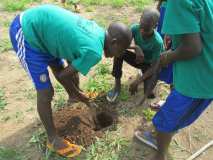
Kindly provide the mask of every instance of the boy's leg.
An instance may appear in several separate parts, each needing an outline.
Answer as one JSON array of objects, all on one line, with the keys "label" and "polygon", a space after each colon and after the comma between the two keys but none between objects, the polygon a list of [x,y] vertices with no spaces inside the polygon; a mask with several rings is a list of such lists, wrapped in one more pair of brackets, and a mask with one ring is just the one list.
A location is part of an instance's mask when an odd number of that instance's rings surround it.
[{"label": "boy's leg", "polygon": [[174,134],[175,133],[179,130],[193,123],[202,113],[208,106],[211,103],[212,99],[196,99],[189,97],[187,97],[178,92],[174,89],[170,94],[167,99],[165,103],[161,108],[159,112],[157,113],[153,119],[153,123],[157,131],[158,152],[157,153],[151,160],[166,160],[166,157],[169,145]]},{"label": "boy's leg", "polygon": [[68,144],[64,142],[64,140],[57,135],[55,126],[54,125],[52,115],[51,103],[54,92],[51,84],[47,68],[48,64],[48,62],[52,57],[46,54],[40,53],[31,48],[27,42],[25,41],[24,37],[20,23],[20,19],[18,15],[11,25],[10,30],[10,36],[13,47],[23,67],[28,74],[29,76],[32,80],[35,86],[37,93],[37,107],[39,115],[44,126],[47,132],[49,142],[53,144],[55,149],[57,150],[61,148],[68,147]]}]

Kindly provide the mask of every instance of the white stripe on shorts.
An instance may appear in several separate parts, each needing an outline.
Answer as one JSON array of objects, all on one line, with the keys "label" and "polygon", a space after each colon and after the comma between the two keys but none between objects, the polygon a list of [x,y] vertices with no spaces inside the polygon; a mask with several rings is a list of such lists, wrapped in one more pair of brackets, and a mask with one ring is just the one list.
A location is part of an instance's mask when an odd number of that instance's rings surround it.
[{"label": "white stripe on shorts", "polygon": [[18,48],[17,55],[18,56],[21,63],[23,67],[27,73],[30,78],[32,79],[32,77],[29,71],[28,65],[26,61],[26,51],[24,41],[24,37],[23,33],[22,28],[20,28],[17,33],[16,35],[17,47]]}]

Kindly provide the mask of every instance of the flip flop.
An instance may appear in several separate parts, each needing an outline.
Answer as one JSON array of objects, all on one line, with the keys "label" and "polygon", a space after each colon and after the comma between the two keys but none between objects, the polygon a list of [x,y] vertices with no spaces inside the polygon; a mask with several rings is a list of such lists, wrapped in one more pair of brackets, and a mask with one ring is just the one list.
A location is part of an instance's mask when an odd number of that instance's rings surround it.
[{"label": "flip flop", "polygon": [[112,90],[110,91],[109,91],[106,97],[106,99],[110,102],[115,102],[118,96],[119,96],[119,92],[114,92],[116,91]]},{"label": "flip flop", "polygon": [[150,104],[150,108],[155,111],[159,111],[162,106],[165,102],[164,100],[160,100],[160,101]]},{"label": "flip flop", "polygon": [[142,133],[141,131],[137,130],[134,134],[137,139],[143,143],[156,150],[158,150],[157,143],[156,139],[154,138],[150,132],[144,132]]},{"label": "flip flop", "polygon": [[64,138],[64,143],[67,144],[67,147],[62,149],[55,150],[54,147],[54,143],[47,142],[47,148],[63,157],[70,158],[77,156],[81,153],[81,147],[77,145],[73,144],[69,141],[65,139]]}]

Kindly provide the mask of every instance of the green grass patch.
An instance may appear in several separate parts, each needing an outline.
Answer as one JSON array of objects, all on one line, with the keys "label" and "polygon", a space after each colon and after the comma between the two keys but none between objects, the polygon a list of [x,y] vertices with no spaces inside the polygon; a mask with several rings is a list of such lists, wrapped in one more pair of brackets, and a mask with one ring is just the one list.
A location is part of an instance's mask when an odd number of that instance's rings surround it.
[{"label": "green grass patch", "polygon": [[128,86],[122,86],[120,95],[119,96],[119,100],[123,101],[127,101],[129,99],[130,95],[129,91]]},{"label": "green grass patch", "polygon": [[111,85],[110,80],[111,82],[110,73],[110,67],[109,69],[110,64],[108,63],[100,63],[96,66],[95,70],[95,74],[92,76],[90,76],[86,84],[84,84],[83,88],[88,92],[105,93],[111,89]]},{"label": "green grass patch", "polygon": [[5,94],[3,90],[1,88],[0,91],[0,111],[5,109],[5,108],[7,104],[5,97]]},{"label": "green grass patch", "polygon": [[0,53],[2,53],[8,51],[8,50],[12,49],[12,47],[11,43],[9,39],[2,39],[0,43]]},{"label": "green grass patch", "polygon": [[21,11],[27,8],[30,3],[36,2],[40,2],[43,0],[16,0],[18,1],[10,0],[4,0],[2,1],[4,10],[11,12],[20,11]]},{"label": "green grass patch", "polygon": [[154,0],[110,0],[112,1],[106,0],[95,0],[97,1],[91,0],[84,0],[80,1],[82,4],[87,5],[109,5],[113,7],[117,8],[130,5],[135,7],[139,10],[142,10],[144,7],[145,6],[150,4],[154,2]]},{"label": "green grass patch", "polygon": [[145,118],[147,121],[151,121],[154,116],[154,115],[157,113],[153,111],[149,108],[143,110],[143,114]]},{"label": "green grass patch", "polygon": [[124,158],[127,154],[126,149],[128,147],[129,143],[129,141],[119,136],[119,133],[113,134],[109,132],[106,132],[106,134],[104,138],[97,138],[97,141],[93,144],[90,147],[87,153],[86,154],[86,159],[84,160],[116,160],[121,159],[122,156],[124,156]]},{"label": "green grass patch", "polygon": [[0,160],[23,160],[26,158],[20,153],[22,152],[19,152],[14,149],[7,148],[3,147],[0,147]]}]

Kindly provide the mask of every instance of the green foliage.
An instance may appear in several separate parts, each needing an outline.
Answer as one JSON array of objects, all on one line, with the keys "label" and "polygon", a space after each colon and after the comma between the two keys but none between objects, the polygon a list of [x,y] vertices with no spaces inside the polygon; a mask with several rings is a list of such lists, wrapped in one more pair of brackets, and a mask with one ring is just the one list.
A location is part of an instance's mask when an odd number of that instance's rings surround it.
[{"label": "green foliage", "polygon": [[91,0],[84,0],[80,1],[80,2],[86,5],[111,5],[111,6],[116,8],[125,6],[126,5],[131,5],[136,6],[139,10],[140,8],[140,10],[144,8],[144,6],[154,2],[154,0],[110,0],[112,1],[106,0],[95,0],[97,1]]},{"label": "green foliage", "polygon": [[5,10],[11,12],[17,11],[21,11],[27,8],[27,5],[33,2],[41,2],[41,0],[16,0],[18,1],[10,0],[3,0],[3,5]]},{"label": "green foliage", "polygon": [[93,76],[89,77],[88,82],[84,85],[84,89],[89,92],[104,93],[111,89],[110,79],[109,74],[110,76],[110,70],[109,68],[110,64],[108,63],[99,63],[95,69],[95,74]]},{"label": "green foliage", "polygon": [[153,111],[149,108],[145,109],[143,111],[144,116],[147,121],[151,121],[154,116],[156,112]]},{"label": "green foliage", "polygon": [[2,147],[0,147],[0,160],[24,160],[25,159],[23,155],[21,155],[21,153],[13,149]]},{"label": "green foliage", "polygon": [[129,99],[130,95],[128,90],[128,86],[122,86],[120,96],[119,94],[119,99],[122,101],[127,101]]},{"label": "green foliage", "polygon": [[[125,154],[127,152],[124,152],[124,151],[129,144],[129,142],[125,139],[121,137],[120,137],[118,133],[115,135],[111,133],[107,132],[104,138],[97,138],[97,141],[93,144],[91,145],[87,154],[86,155],[86,160],[116,160],[120,159],[120,156]],[[121,153],[122,151],[122,155]]]},{"label": "green foliage", "polygon": [[29,141],[30,144],[35,145],[40,149],[38,150],[42,150],[41,151],[45,149],[46,147],[45,143],[47,139],[47,136],[44,130],[42,129],[38,129],[38,130],[34,132],[30,140]]},{"label": "green foliage", "polygon": [[5,99],[5,95],[3,90],[1,88],[0,90],[0,110],[4,110],[6,105],[7,105],[7,103]]},{"label": "green foliage", "polygon": [[96,68],[95,70],[95,74],[98,75],[103,75],[110,74],[110,68],[109,70],[110,63],[99,63]]},{"label": "green foliage", "polygon": [[12,47],[11,43],[9,39],[2,39],[0,43],[0,53],[7,51],[11,49],[12,49]]},{"label": "green foliage", "polygon": [[66,105],[66,100],[64,96],[65,95],[59,95],[55,98],[57,99],[54,99],[53,103],[54,103],[53,107],[56,111],[57,110],[61,108],[64,107],[65,103]]}]

